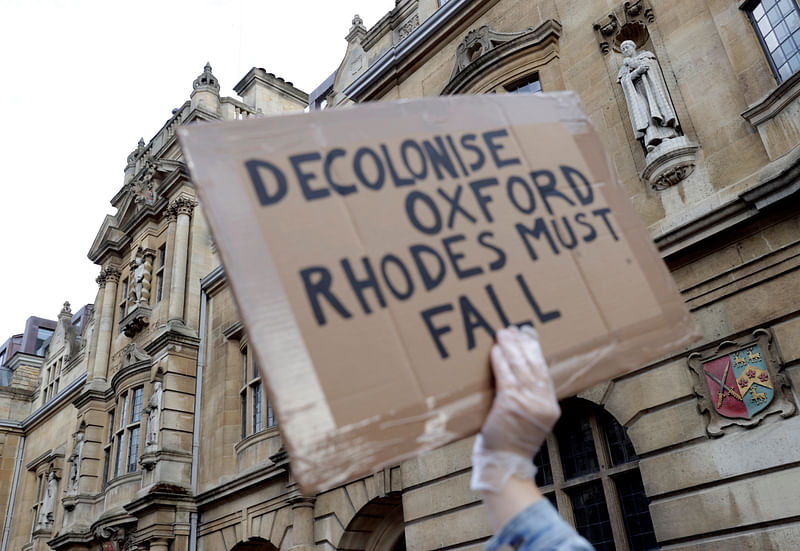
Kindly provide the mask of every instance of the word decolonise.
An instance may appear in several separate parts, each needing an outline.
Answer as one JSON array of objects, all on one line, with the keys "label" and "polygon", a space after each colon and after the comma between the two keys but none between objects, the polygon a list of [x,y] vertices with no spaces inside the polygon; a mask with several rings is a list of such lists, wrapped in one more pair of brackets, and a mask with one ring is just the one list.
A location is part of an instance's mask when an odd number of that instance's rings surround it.
[{"label": "word decolonise", "polygon": [[[389,295],[399,301],[406,301],[419,292],[430,292],[452,277],[460,280],[503,269],[507,262],[507,252],[496,242],[494,233],[485,227],[500,222],[513,223],[531,262],[539,259],[542,251],[556,255],[593,241],[604,232],[618,240],[609,208],[595,205],[594,189],[584,174],[574,167],[561,165],[556,169],[525,170],[521,159],[510,151],[508,129],[497,129],[484,132],[406,139],[390,148],[387,144],[364,145],[352,150],[336,147],[325,152],[311,151],[287,157],[292,169],[286,173],[274,163],[260,159],[247,160],[244,165],[260,204],[264,207],[276,206],[290,193],[300,193],[305,201],[317,201],[336,196],[379,192],[391,188],[407,188],[403,208],[411,225],[426,242],[416,242],[411,238],[408,246],[379,258],[341,259],[338,267],[308,266],[299,271],[316,323],[324,326],[332,313],[348,320],[356,308],[369,315],[375,306],[385,309]],[[490,317],[498,328],[510,323],[491,283],[484,289],[495,311],[480,313],[469,298],[461,294],[454,303],[434,305],[420,313],[443,359],[449,355],[441,337],[452,330],[450,326],[434,323],[434,318],[450,312],[460,312],[468,350],[475,346],[475,330],[482,329],[493,335]],[[532,322],[546,323],[560,317],[559,310],[540,307],[523,273],[515,275],[521,299],[531,306]],[[497,218],[495,205],[506,200],[520,216],[510,220]],[[492,257],[481,264],[467,255],[486,252]],[[457,227],[476,228],[470,235],[453,229]]]}]

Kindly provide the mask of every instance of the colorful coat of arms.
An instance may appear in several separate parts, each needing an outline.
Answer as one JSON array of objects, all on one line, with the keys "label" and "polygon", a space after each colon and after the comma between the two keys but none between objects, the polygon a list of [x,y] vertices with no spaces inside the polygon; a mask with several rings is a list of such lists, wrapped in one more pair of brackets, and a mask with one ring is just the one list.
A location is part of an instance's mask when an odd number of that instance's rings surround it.
[{"label": "colorful coat of arms", "polygon": [[715,436],[721,435],[724,428],[732,425],[751,426],[761,422],[765,416],[779,412],[784,418],[794,414],[796,408],[789,392],[785,391],[789,386],[788,378],[782,372],[783,368],[774,345],[772,334],[768,331],[760,329],[737,341],[727,341],[712,349],[689,355],[688,363],[695,377],[695,392],[699,399],[698,407],[701,412],[709,412],[707,432]]},{"label": "colorful coat of arms", "polygon": [[774,396],[774,391],[771,378],[765,364],[759,345],[755,345],[735,351],[703,363],[703,371],[712,399],[712,404],[716,411],[725,417],[751,419],[770,404]]}]

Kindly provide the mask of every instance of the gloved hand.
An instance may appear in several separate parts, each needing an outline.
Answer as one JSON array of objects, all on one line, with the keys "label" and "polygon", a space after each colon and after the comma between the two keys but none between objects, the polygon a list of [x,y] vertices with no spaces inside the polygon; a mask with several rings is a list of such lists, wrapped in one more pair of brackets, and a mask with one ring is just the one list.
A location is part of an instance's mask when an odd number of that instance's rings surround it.
[{"label": "gloved hand", "polygon": [[497,342],[491,350],[491,361],[496,382],[496,395],[490,412],[474,445],[472,457],[473,470],[471,484],[473,490],[499,492],[513,474],[530,481],[536,473],[532,460],[561,413],[556,397],[553,383],[543,356],[536,331],[531,326],[524,326],[521,330],[513,326],[497,332]]}]

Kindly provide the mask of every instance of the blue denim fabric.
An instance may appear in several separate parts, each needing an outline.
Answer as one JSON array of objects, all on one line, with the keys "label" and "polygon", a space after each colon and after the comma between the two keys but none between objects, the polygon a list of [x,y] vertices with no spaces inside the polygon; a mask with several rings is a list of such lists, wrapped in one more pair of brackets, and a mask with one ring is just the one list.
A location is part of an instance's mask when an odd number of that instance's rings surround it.
[{"label": "blue denim fabric", "polygon": [[582,537],[577,534],[574,529],[563,520],[547,499],[541,499],[518,514],[510,521],[488,542],[486,547],[487,551],[504,551],[510,548],[519,551],[593,551],[593,547]]}]

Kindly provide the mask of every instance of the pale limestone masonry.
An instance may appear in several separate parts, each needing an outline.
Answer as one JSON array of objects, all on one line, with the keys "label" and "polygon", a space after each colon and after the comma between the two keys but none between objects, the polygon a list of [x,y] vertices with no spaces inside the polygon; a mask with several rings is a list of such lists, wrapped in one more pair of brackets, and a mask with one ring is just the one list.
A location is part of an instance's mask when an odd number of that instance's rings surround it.
[{"label": "pale limestone masonry", "polygon": [[[11,385],[0,388],[0,531],[5,529],[7,511],[13,514],[2,551],[138,549],[165,551],[269,550],[376,550],[479,549],[491,532],[478,495],[469,490],[471,437],[316,496],[301,495],[291,475],[278,424],[269,415],[266,389],[254,371],[248,341],[176,142],[175,127],[199,121],[233,120],[327,106],[454,93],[503,93],[537,76],[543,90],[577,90],[614,163],[622,183],[657,244],[703,334],[702,340],[625,376],[590,389],[564,405],[565,415],[584,407],[613,418],[624,428],[637,457],[626,465],[640,471],[656,539],[662,548],[686,550],[800,549],[800,443],[800,421],[796,411],[800,381],[800,201],[800,73],[778,85],[741,2],[714,0],[447,0],[398,0],[390,12],[369,30],[357,16],[343,32],[342,51],[342,64],[311,97],[263,69],[253,68],[233,87],[239,98],[222,97],[212,67],[207,64],[192,85],[189,98],[148,141],[140,140],[127,159],[122,186],[112,199],[116,213],[103,219],[88,256],[99,266],[98,295],[81,344],[62,369],[61,395],[43,405],[44,371],[65,351],[57,345],[47,358],[15,355]],[[628,38],[657,57],[684,137],[697,147],[694,172],[660,192],[642,177],[649,161],[633,130],[617,75],[623,59],[618,46]],[[754,423],[733,424],[710,436],[710,412],[700,410],[712,391],[688,368],[690,354],[706,358],[725,343],[746,342],[754,335],[770,336],[770,373],[790,407],[767,406]],[[77,430],[85,431],[77,490],[57,499],[52,530],[32,533],[40,476],[57,471],[63,490]],[[119,324],[133,313],[131,260],[141,251],[153,251],[147,315],[126,335]],[[147,405],[157,381],[163,389],[155,446],[146,446],[147,416],[136,417],[137,404]],[[575,522],[570,495],[580,486],[560,475],[544,486],[569,522]],[[612,521],[618,549],[628,549],[623,518]],[[615,466],[603,480],[611,495],[624,472]],[[559,459],[554,436],[548,441],[551,459]]]}]

